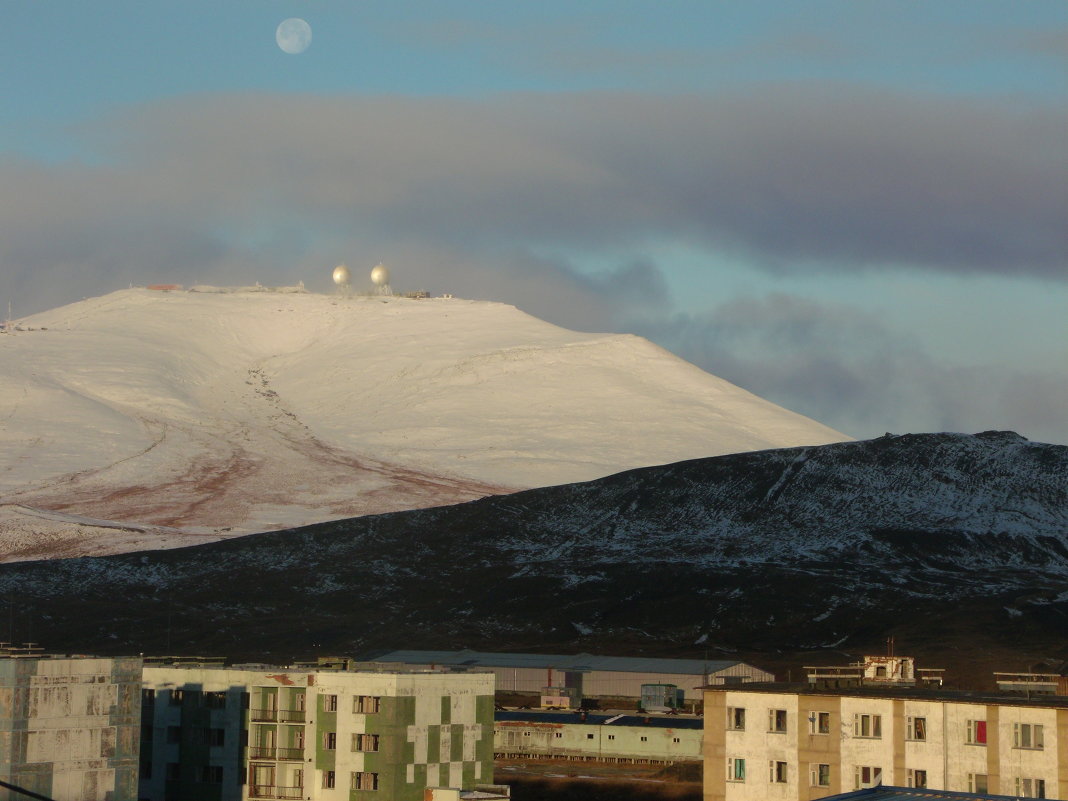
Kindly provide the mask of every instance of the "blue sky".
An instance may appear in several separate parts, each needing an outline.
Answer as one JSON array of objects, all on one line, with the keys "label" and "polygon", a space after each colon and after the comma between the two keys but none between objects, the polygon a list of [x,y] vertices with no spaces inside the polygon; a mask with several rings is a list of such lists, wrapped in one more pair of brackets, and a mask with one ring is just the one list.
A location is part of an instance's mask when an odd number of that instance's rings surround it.
[{"label": "blue sky", "polygon": [[[1068,443],[1068,2],[1045,2],[541,2],[256,0],[252,2],[66,2],[20,0],[4,5],[11,33],[0,55],[0,294],[24,314],[141,281],[296,282],[326,290],[332,264],[390,263],[397,283],[507,301],[568,328],[638,332],[718,375],[859,438],[894,431],[1014,429],[1035,439]],[[286,55],[273,42],[276,25],[294,15],[311,23],[314,41],[301,55]]]}]

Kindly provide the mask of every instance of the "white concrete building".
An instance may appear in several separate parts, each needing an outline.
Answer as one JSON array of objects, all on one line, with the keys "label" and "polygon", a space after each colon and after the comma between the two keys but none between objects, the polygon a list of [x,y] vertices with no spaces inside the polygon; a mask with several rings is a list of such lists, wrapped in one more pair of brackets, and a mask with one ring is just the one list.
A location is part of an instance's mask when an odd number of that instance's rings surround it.
[{"label": "white concrete building", "polygon": [[[141,666],[141,658],[108,658],[43,655],[27,650],[0,646],[0,780],[60,801],[132,801],[136,800]],[[9,790],[2,790],[0,797],[7,799]]]},{"label": "white concrete building", "polygon": [[828,690],[802,686],[767,685],[747,688],[705,688],[705,798],[709,801],[774,801],[778,799],[815,799],[878,784],[957,791],[1001,794],[1025,798],[1068,798],[1068,698],[1051,696],[1027,699],[1021,696],[960,693],[932,689],[863,687]]}]

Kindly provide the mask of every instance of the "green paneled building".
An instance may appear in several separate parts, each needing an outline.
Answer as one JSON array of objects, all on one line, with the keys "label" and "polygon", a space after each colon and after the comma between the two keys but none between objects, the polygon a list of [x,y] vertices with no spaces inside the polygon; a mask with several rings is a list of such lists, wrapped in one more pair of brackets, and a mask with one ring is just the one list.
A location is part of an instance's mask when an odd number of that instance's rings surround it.
[{"label": "green paneled building", "polygon": [[140,797],[149,801],[288,799],[423,801],[427,787],[468,791],[492,783],[494,679],[491,673],[399,672],[335,670],[329,669],[152,665],[144,669],[144,685]]}]

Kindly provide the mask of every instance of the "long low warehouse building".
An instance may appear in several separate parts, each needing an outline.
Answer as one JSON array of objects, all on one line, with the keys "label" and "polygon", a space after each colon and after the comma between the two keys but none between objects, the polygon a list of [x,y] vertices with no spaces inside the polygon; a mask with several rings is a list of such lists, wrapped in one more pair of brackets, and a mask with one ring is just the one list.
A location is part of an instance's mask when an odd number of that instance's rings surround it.
[{"label": "long low warehouse building", "polygon": [[370,664],[381,666],[388,663],[455,670],[489,671],[495,673],[497,690],[539,694],[544,687],[566,687],[578,689],[583,697],[611,697],[640,698],[643,684],[670,684],[679,687],[687,701],[701,701],[700,686],[774,681],[773,674],[738,660],[704,660],[601,656],[584,653],[573,655],[480,652],[468,650],[451,651],[399,650],[375,655]]},{"label": "long low warehouse building", "polygon": [[703,757],[703,720],[699,718],[651,716],[543,713],[515,711],[499,712],[495,714],[494,735],[494,754],[501,758],[535,758],[650,763],[700,762]]}]

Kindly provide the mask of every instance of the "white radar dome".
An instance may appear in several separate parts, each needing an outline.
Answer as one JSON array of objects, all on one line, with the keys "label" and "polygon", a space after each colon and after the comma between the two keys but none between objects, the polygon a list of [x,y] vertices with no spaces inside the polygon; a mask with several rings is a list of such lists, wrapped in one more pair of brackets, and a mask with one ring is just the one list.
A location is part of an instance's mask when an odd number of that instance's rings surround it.
[{"label": "white radar dome", "polygon": [[333,272],[333,280],[336,285],[341,286],[346,286],[350,284],[351,278],[349,269],[343,264],[336,267]]},{"label": "white radar dome", "polygon": [[389,270],[383,264],[379,264],[371,270],[371,279],[375,286],[381,287],[389,284]]}]

